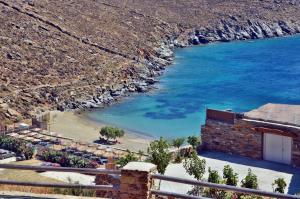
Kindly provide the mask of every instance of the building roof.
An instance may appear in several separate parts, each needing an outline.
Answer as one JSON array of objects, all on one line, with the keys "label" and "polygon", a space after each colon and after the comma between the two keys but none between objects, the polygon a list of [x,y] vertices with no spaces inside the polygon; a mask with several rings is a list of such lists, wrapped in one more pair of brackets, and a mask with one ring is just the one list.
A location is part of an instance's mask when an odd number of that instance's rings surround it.
[{"label": "building roof", "polygon": [[270,103],[265,105],[244,114],[248,118],[266,121],[275,122],[283,124],[287,124],[291,125],[300,126],[300,105],[277,104],[276,104],[272,104]]}]

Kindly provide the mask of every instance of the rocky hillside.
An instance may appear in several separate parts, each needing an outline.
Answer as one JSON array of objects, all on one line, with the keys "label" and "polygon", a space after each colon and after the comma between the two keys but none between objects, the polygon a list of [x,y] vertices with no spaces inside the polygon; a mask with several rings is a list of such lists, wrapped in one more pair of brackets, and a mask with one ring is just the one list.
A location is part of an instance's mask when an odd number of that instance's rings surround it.
[{"label": "rocky hillside", "polygon": [[132,92],[145,92],[156,82],[155,77],[161,74],[164,68],[172,62],[172,48],[193,45],[199,45],[217,41],[224,41],[251,39],[289,35],[300,32],[300,1],[296,0],[178,0],[83,0],[79,1],[67,0],[0,0],[0,120],[7,122],[17,121],[23,118],[27,118],[49,109],[68,109],[98,107],[108,104]]}]

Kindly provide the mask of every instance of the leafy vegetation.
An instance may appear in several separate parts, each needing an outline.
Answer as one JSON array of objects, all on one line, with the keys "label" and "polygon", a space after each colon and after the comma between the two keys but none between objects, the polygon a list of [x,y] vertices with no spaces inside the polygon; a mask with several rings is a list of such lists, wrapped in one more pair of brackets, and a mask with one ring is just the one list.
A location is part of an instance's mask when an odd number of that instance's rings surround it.
[{"label": "leafy vegetation", "polygon": [[110,127],[109,126],[101,128],[100,132],[99,132],[101,136],[105,137],[107,141],[110,139],[115,139],[121,137],[123,137],[125,133],[124,130],[114,127]]},{"label": "leafy vegetation", "polygon": [[280,193],[284,193],[285,191],[285,187],[286,189],[287,184],[284,179],[285,178],[279,178],[277,179],[276,179],[272,185],[274,187],[275,185],[275,187],[274,191]]},{"label": "leafy vegetation", "polygon": [[233,170],[229,165],[225,165],[223,169],[223,177],[225,181],[225,184],[228,185],[233,186],[237,186],[238,180],[238,174],[233,172]]},{"label": "leafy vegetation", "polygon": [[139,160],[138,157],[136,157],[133,153],[128,150],[128,154],[127,152],[126,156],[120,158],[117,162],[117,163],[120,167],[124,167],[126,165],[130,162],[134,161],[138,161]]},{"label": "leafy vegetation", "polygon": [[34,153],[34,147],[30,144],[29,143],[6,135],[2,135],[1,137],[0,135],[0,148],[1,148],[15,152],[18,155],[23,155],[27,160],[32,158],[32,157]]},{"label": "leafy vegetation", "polygon": [[205,159],[202,159],[198,157],[196,152],[193,152],[191,155],[191,157],[186,159],[185,160],[183,164],[184,167],[186,171],[189,175],[192,175],[195,179],[199,180],[203,179],[202,178],[205,173],[206,163]]},{"label": "leafy vegetation", "polygon": [[[183,165],[186,171],[189,175],[191,175],[198,180],[200,180],[202,179],[204,174],[205,174],[206,163],[205,159],[200,159],[195,151],[193,151],[190,157],[185,159],[185,160],[183,163]],[[198,186],[194,186],[193,189],[188,192],[188,194],[196,196],[200,196],[201,195],[203,191],[203,187]]]},{"label": "leafy vegetation", "polygon": [[179,149],[183,144],[185,142],[185,138],[174,138],[176,139],[172,140],[172,145],[177,148]]},{"label": "leafy vegetation", "polygon": [[98,167],[98,166],[97,162],[82,158],[74,155],[70,155],[66,153],[61,152],[48,149],[40,153],[39,157],[40,159],[48,162],[57,163],[61,165],[62,167],[66,167],[85,168],[94,168]]},{"label": "leafy vegetation", "polygon": [[181,153],[180,155],[180,150],[179,150],[181,146],[182,146],[185,141],[185,138],[177,138],[173,140],[172,141],[172,146],[176,147],[177,149],[177,153],[175,159],[175,161],[176,163],[180,163],[182,160]]},{"label": "leafy vegetation", "polygon": [[150,146],[147,151],[148,151],[148,156],[149,154],[148,160],[152,163],[156,165],[157,165],[157,169],[159,173],[164,174],[166,169],[166,168],[171,160],[171,154],[168,149],[169,147],[169,146],[168,142],[161,137],[159,140],[156,140],[150,143]]},{"label": "leafy vegetation", "polygon": [[200,145],[201,142],[200,137],[194,136],[188,136],[187,141],[193,148],[194,149],[196,149],[198,145]]},{"label": "leafy vegetation", "polygon": [[257,189],[258,187],[257,176],[254,174],[253,173],[251,169],[249,169],[248,172],[247,176],[243,179],[241,183],[243,184],[240,186],[247,188],[253,189]]}]

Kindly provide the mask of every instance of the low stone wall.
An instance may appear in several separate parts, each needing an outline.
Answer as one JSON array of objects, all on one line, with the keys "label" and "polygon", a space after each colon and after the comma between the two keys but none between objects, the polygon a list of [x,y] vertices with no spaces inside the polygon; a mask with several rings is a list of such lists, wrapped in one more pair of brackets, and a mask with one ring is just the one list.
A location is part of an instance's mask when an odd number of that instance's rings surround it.
[{"label": "low stone wall", "polygon": [[236,120],[235,124],[231,124],[220,122],[213,120],[207,120],[206,125],[202,127],[202,141],[204,150],[218,151],[227,153],[231,154],[235,154],[247,157],[258,159],[263,159],[263,137],[262,133],[256,132],[252,130],[253,126],[247,122],[240,120]]},{"label": "low stone wall", "polygon": [[256,159],[263,159],[263,141],[264,143],[263,133],[255,130],[256,127],[263,127],[273,129],[280,130],[288,134],[293,135],[292,150],[292,160],[291,164],[296,167],[300,167],[300,128],[278,124],[260,121],[249,121],[241,119],[236,119],[234,124],[230,124],[218,121],[212,120],[207,120],[206,125],[202,127],[202,141],[204,150],[217,151],[233,154],[239,155]]}]

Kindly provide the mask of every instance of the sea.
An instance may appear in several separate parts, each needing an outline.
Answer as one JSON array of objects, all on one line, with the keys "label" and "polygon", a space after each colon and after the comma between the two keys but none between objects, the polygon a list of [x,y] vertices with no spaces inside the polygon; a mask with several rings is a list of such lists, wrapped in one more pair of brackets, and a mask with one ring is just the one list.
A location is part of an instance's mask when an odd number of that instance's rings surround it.
[{"label": "sea", "polygon": [[156,89],[148,93],[134,95],[123,100],[119,103],[103,109],[97,109],[87,114],[87,118],[94,121],[126,129],[138,133],[156,138],[163,137],[170,139],[177,137],[183,137],[200,134],[201,127],[205,122],[205,113],[207,108],[223,110],[231,110],[237,112],[246,112],[268,103],[300,104],[300,36],[247,41],[238,41],[226,43],[215,43],[207,45],[190,47],[175,50],[174,64],[170,65],[159,79]]}]

